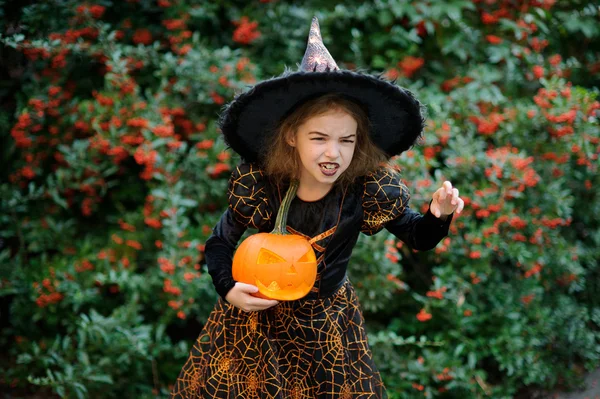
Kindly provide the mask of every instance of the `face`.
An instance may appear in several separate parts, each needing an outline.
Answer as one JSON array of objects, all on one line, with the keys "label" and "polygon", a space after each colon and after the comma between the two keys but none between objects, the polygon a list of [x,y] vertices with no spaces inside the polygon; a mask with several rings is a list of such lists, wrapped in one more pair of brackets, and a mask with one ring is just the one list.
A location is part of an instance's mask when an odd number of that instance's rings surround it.
[{"label": "face", "polygon": [[357,123],[354,118],[344,111],[340,110],[336,110],[310,118],[299,127],[295,137],[288,138],[288,144],[296,148],[301,161],[300,185],[315,191],[328,190],[340,176],[349,166],[352,160],[356,144],[357,134]]}]

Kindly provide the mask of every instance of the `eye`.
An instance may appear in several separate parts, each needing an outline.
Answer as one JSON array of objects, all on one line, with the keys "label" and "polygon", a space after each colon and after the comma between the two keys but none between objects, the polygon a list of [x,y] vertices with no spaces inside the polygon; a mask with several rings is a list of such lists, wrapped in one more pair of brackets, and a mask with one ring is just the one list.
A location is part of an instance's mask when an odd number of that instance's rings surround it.
[{"label": "eye", "polygon": [[297,261],[300,262],[314,262],[317,260],[313,251],[308,251]]},{"label": "eye", "polygon": [[349,143],[354,143],[354,141],[350,140],[343,140],[344,142]]},{"label": "eye", "polygon": [[320,137],[318,138],[313,138],[310,140],[324,140],[324,138]]},{"label": "eye", "polygon": [[283,258],[276,254],[264,248],[261,248],[259,254],[256,264],[270,264],[286,262]]}]

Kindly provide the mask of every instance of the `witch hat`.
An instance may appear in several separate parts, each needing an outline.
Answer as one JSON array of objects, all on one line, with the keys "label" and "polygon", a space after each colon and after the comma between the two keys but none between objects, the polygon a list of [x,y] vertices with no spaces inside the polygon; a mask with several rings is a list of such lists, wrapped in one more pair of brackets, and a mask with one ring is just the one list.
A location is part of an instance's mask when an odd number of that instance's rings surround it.
[{"label": "witch hat", "polygon": [[280,76],[262,81],[238,96],[225,106],[218,123],[227,144],[247,162],[261,162],[264,158],[267,145],[272,139],[281,121],[298,106],[307,101],[328,93],[337,93],[357,103],[363,107],[370,121],[370,136],[372,141],[390,157],[400,154],[413,146],[422,133],[424,126],[424,119],[421,113],[421,105],[411,92],[398,86],[382,77],[354,71],[340,69],[323,43],[317,18],[313,16],[306,50],[298,71],[287,70]]}]

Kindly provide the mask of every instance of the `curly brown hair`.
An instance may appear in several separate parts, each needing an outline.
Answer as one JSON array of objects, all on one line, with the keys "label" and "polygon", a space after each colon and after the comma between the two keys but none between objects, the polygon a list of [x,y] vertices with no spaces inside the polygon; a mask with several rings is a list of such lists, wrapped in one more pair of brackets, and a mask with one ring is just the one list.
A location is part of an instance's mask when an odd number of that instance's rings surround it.
[{"label": "curly brown hair", "polygon": [[369,135],[370,123],[366,113],[362,107],[355,102],[335,93],[330,93],[304,103],[299,106],[287,117],[280,123],[272,141],[267,149],[263,168],[266,174],[277,184],[281,184],[292,179],[298,179],[301,168],[301,161],[296,149],[288,144],[286,138],[296,135],[300,126],[309,119],[336,110],[341,110],[352,116],[357,123],[357,132],[356,145],[351,163],[348,167],[336,181],[335,185],[345,186],[354,182],[356,178],[366,175],[382,167],[390,170],[394,169],[389,162],[387,154],[373,143]]}]

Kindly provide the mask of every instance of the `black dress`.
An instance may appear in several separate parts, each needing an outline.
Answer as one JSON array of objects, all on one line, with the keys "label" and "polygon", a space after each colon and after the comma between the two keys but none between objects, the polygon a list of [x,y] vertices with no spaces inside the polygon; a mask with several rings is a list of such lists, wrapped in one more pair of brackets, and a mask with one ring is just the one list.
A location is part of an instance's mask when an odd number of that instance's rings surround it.
[{"label": "black dress", "polygon": [[244,312],[223,299],[235,283],[231,275],[232,256],[240,238],[248,227],[269,233],[274,227],[276,213],[288,187],[279,187],[271,183],[255,164],[240,164],[232,174],[229,184],[229,205],[205,246],[207,265],[220,298],[196,341],[171,393],[171,398],[343,398],[386,398],[385,389],[369,348],[360,306],[354,290],[346,275],[347,264],[360,233],[372,235],[385,228],[414,249],[430,250],[447,235],[452,215],[443,222],[428,212],[424,216],[408,207],[409,191],[398,177],[382,169],[345,188],[335,187],[323,198],[314,202],[305,202],[296,197],[290,207],[287,223],[288,232],[304,236],[312,245],[318,260],[317,279],[311,292],[301,300],[282,302],[276,306],[260,312]]}]

